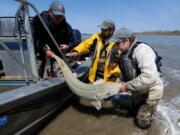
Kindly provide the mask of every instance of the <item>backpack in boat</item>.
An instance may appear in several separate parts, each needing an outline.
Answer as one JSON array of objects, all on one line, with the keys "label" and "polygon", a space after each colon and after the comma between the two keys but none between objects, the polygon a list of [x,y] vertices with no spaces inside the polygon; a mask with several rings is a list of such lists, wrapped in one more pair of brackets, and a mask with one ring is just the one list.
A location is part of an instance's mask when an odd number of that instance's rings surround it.
[{"label": "backpack in boat", "polygon": [[128,57],[132,59],[132,56],[134,52],[134,50],[139,44],[143,43],[151,47],[154,52],[156,55],[155,63],[156,63],[157,70],[161,73],[161,69],[160,69],[162,65],[161,63],[162,57],[158,55],[158,54],[153,47],[152,47],[146,43],[142,42],[136,42],[136,44],[132,47],[131,52],[130,52]]}]

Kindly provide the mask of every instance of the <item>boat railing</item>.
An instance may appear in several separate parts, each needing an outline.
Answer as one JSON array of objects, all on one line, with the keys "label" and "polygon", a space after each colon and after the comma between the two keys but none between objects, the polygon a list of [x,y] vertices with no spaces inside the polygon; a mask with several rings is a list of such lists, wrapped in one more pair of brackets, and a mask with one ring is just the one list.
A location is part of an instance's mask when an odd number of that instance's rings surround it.
[{"label": "boat railing", "polygon": [[[16,62],[18,64],[26,71],[26,83],[29,84],[28,74],[27,73],[28,69],[25,64],[23,60],[22,63],[13,53],[7,46],[6,44],[0,41],[0,45],[2,45],[2,46],[8,53]],[[32,77],[36,79],[37,81],[38,79],[30,70],[29,72],[31,73]]]},{"label": "boat railing", "polygon": [[[14,38],[16,34],[17,37],[16,31],[17,33],[17,31],[19,29],[15,28],[16,27],[15,24],[17,25],[18,20],[22,19],[23,18],[19,16],[19,18],[16,16],[0,16],[0,39],[3,38]],[[21,36],[23,38],[27,37],[26,36],[23,32]],[[29,17],[30,22],[31,21],[33,17]],[[13,21],[11,20],[15,20],[15,22]],[[7,21],[4,21],[5,20]]]},{"label": "boat railing", "polygon": [[[35,82],[39,81],[39,79],[33,72],[32,74],[32,70],[29,68],[31,63],[25,62],[25,57],[26,59],[26,62],[28,58],[29,60],[29,55],[25,51],[27,52],[26,35],[23,33],[21,31],[19,26],[23,24],[21,24],[16,23],[18,22],[17,20],[20,20],[21,17],[16,15],[16,17],[10,17],[6,16],[0,17],[0,51],[1,49],[0,58],[1,58],[0,63],[1,68],[0,69],[0,85],[22,85],[26,84],[27,85],[31,83],[31,82]],[[15,24],[13,20],[15,19]],[[24,53],[27,55],[25,56]],[[18,50],[20,51],[15,51]],[[24,71],[24,76],[23,74]],[[14,83],[9,83],[12,82]]]},{"label": "boat railing", "polygon": [[[2,25],[1,32],[1,39],[7,41],[5,42],[9,42],[11,38],[12,39],[16,39],[14,43],[16,44],[18,42],[16,42],[18,39],[19,51],[21,53],[15,53],[10,49],[8,47],[4,42],[0,41],[1,47],[8,53],[4,53],[5,55],[6,56],[2,56],[4,54],[1,54],[1,58],[2,58],[3,64],[5,64],[5,69],[3,70],[5,74],[4,75],[5,79],[8,81],[9,81],[9,77],[12,78],[16,77],[15,78],[18,82],[19,74],[22,79],[25,78],[25,81],[27,85],[33,80],[34,82],[40,81],[37,70],[36,63],[35,54],[32,36],[31,33],[30,23],[29,19],[30,19],[27,7],[26,7],[22,4],[21,4],[18,9],[15,16],[16,17],[0,17],[0,19],[8,18],[6,19],[13,19],[15,18],[15,22],[14,24],[11,20],[7,20],[7,24],[6,25],[6,21],[1,20],[0,24]],[[21,71],[17,70],[16,65],[14,71],[16,76],[12,76],[11,74],[12,74],[10,70],[14,70],[9,67],[13,65],[13,64],[10,63],[14,61],[19,65],[22,69],[24,72],[24,76],[20,75],[22,74],[22,71]],[[22,42],[26,41],[28,50],[28,57],[30,61],[31,62],[27,64],[27,61],[25,64],[25,58],[23,47],[24,47],[22,43]],[[21,60],[17,57],[18,55],[19,54],[20,54]],[[29,64],[31,68],[28,70],[29,66],[28,68]],[[6,33],[4,37],[3,33]],[[12,58],[9,58],[9,54],[10,56]],[[11,76],[8,76],[9,73]],[[5,27],[3,27],[3,23]],[[11,62],[7,62],[10,60]],[[4,80],[3,83],[1,84],[4,84]],[[17,71],[19,72],[17,73],[16,73]],[[14,81],[14,80],[15,79],[11,80]],[[7,72],[7,77],[6,75]]]}]

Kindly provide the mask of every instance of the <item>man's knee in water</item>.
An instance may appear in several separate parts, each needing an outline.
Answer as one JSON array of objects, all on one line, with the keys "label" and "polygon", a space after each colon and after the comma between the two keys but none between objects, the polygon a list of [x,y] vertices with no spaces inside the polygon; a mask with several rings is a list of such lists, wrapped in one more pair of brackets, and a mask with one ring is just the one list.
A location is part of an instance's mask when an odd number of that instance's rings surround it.
[{"label": "man's knee in water", "polygon": [[143,105],[142,104],[138,110],[136,117],[135,123],[136,121],[137,126],[143,129],[149,128],[151,125],[153,117],[154,112],[157,106],[158,102],[157,100],[153,100],[151,102],[150,100],[146,101]]}]

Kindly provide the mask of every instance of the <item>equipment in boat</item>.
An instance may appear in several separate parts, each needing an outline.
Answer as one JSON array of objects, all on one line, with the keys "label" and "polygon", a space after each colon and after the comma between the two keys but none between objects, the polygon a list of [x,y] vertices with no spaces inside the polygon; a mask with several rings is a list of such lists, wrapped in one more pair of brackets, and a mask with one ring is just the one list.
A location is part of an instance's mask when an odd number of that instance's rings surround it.
[{"label": "equipment in boat", "polygon": [[[44,80],[40,80],[37,72],[36,63],[36,59],[34,50],[33,39],[31,32],[30,18],[29,16],[28,5],[34,6],[24,0],[20,0],[21,4],[18,9],[16,15],[15,31],[16,37],[11,30],[11,36],[0,36],[0,54],[1,68],[4,73],[0,80],[0,135],[23,134],[32,134],[37,131],[39,127],[53,115],[66,101],[70,99],[73,94],[68,88],[61,74],[57,77],[51,78],[47,78]],[[90,60],[89,62],[85,62],[76,68],[75,69],[71,68],[73,72],[75,72],[80,80],[85,78],[90,66]],[[0,26],[2,31],[5,27],[1,24],[2,17],[0,17]],[[19,49],[10,49],[13,45],[14,46]],[[63,60],[65,57],[61,51]],[[5,33],[7,32],[1,32],[0,30],[0,34]],[[51,38],[54,39],[49,32]],[[15,19],[12,16],[11,19]],[[21,25],[21,20],[23,25]],[[55,40],[53,41],[57,44]]]}]

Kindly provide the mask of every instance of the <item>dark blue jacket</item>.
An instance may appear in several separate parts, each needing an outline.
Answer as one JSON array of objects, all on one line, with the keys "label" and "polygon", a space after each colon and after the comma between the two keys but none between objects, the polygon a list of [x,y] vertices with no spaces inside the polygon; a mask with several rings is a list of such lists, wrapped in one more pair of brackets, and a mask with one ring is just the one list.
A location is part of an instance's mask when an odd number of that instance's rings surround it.
[{"label": "dark blue jacket", "polygon": [[[47,11],[43,11],[41,14],[41,16],[49,29],[57,42],[59,45],[62,44],[66,44],[70,46],[70,48],[73,48],[75,44],[74,36],[73,35],[73,31],[70,25],[67,23],[65,19],[64,20],[64,21],[59,24],[54,23],[54,22],[50,16]],[[56,53],[56,54],[60,56],[59,52],[48,34],[40,21],[38,17],[39,16],[35,16],[32,21],[32,29],[34,40],[35,47],[36,51],[42,53],[45,47],[45,44],[48,44],[52,51]]]},{"label": "dark blue jacket", "polygon": [[81,37],[81,32],[77,29],[73,29],[73,34],[75,42],[74,43],[73,47],[74,47],[81,43],[82,42]]}]

